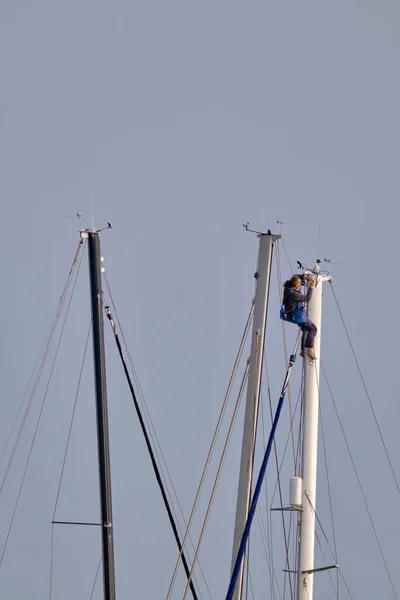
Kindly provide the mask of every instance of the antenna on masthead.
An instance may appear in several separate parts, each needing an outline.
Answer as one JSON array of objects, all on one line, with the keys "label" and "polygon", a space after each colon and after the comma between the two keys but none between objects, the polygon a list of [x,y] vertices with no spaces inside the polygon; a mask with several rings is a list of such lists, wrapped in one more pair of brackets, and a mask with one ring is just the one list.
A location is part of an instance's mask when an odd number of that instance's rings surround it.
[{"label": "antenna on masthead", "polygon": [[92,188],[89,188],[90,196],[91,213],[92,223],[92,231],[95,232],[94,221],[93,201],[92,194]]},{"label": "antenna on masthead", "polygon": [[[268,228],[267,232],[263,232],[250,229],[249,228],[249,222],[248,222],[244,224],[243,223],[243,227],[246,231],[250,232],[255,233],[260,236],[261,235],[272,235],[270,228],[269,230]],[[279,235],[278,237],[280,237]]]},{"label": "antenna on masthead", "polygon": [[107,222],[107,226],[104,227],[98,230],[98,232],[100,232],[107,229],[112,229],[111,223],[109,222]]},{"label": "antenna on masthead", "polygon": [[282,225],[288,225],[291,223],[289,222],[288,222],[277,220],[277,224],[281,225],[280,226],[280,234],[282,234]]}]

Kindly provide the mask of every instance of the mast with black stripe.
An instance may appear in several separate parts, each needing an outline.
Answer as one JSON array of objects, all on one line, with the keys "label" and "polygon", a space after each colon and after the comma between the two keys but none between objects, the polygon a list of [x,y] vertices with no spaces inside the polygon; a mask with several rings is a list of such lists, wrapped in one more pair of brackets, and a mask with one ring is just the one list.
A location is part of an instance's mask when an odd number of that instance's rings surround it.
[{"label": "mast with black stripe", "polygon": [[103,307],[101,277],[100,233],[94,229],[80,232],[82,238],[88,239],[88,245],[92,323],[94,372],[96,405],[98,452],[101,522],[102,538],[103,576],[104,600],[115,600],[115,577],[111,485],[109,441],[106,377],[104,344]]}]

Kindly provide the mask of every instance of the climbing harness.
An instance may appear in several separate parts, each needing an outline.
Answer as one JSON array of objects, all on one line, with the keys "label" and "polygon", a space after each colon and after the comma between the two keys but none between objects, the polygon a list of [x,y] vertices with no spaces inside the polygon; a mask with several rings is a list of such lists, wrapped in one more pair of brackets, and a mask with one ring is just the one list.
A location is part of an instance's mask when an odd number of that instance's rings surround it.
[{"label": "climbing harness", "polygon": [[292,318],[288,318],[284,305],[283,304],[280,310],[280,318],[285,321],[291,322],[300,326],[305,324],[307,320],[306,310],[303,304],[299,302],[295,311]]}]

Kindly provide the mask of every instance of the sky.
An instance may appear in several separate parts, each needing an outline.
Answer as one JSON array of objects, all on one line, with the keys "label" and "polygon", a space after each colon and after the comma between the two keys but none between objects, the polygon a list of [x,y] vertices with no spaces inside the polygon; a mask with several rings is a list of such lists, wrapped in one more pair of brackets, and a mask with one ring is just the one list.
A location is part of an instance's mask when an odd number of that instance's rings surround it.
[{"label": "sky", "polygon": [[[93,226],[88,191],[92,188],[94,227],[113,226],[101,236],[107,274],[146,400],[185,515],[189,514],[254,291],[258,239],[241,226],[248,222],[256,231],[282,232],[290,260],[313,264],[317,257],[331,259],[334,285],[395,472],[399,474],[396,301],[400,293],[396,259],[398,254],[400,127],[400,7],[394,0],[335,0],[280,3],[230,0],[127,2],[12,2],[5,0],[0,8],[1,135],[0,139],[2,230],[3,315],[0,348],[3,387],[0,450],[4,446],[70,268],[79,239],[78,228]],[[51,521],[90,315],[85,256],[0,573],[0,592],[4,598],[49,597]],[[117,598],[165,598],[177,554],[111,336],[106,330],[117,589]],[[340,412],[398,596],[400,579],[397,564],[399,529],[397,513],[398,496],[330,287],[324,293],[322,360]],[[394,598],[326,389],[322,394],[330,459],[339,561],[354,598]],[[59,520],[96,520],[99,515],[91,358],[88,354],[57,512]],[[241,438],[240,425],[236,426],[200,558],[213,598],[223,598],[228,586]],[[98,530],[55,529],[53,598],[89,597],[100,554]],[[44,390],[42,383],[0,500],[0,549],[4,545]],[[273,398],[277,400],[285,371],[279,310],[279,289],[273,281],[267,335],[267,356]],[[256,558],[252,578],[257,597],[269,597],[266,562]],[[323,523],[330,520],[324,482],[316,501]],[[334,597],[325,574],[314,584],[321,600]],[[181,573],[172,598],[183,598],[184,579]],[[292,273],[281,247],[283,277]],[[300,369],[296,364],[292,396],[297,394]],[[287,412],[278,442],[287,436]],[[277,572],[284,568],[284,557],[275,557]],[[201,527],[200,516],[195,523],[195,538]],[[99,584],[92,598],[102,598]]]}]

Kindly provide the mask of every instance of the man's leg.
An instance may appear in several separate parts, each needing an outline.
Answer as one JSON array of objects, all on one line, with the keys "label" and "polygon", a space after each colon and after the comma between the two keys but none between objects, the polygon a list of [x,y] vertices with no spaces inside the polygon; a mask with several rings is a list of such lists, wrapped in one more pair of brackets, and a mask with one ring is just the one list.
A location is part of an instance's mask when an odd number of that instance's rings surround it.
[{"label": "man's leg", "polygon": [[303,357],[305,353],[312,359],[315,359],[314,344],[316,333],[317,333],[317,329],[315,325],[308,317],[306,322],[301,328],[303,333],[302,342],[302,349],[300,355]]},{"label": "man's leg", "polygon": [[304,329],[307,333],[306,339],[304,344],[306,348],[314,348],[314,344],[315,338],[317,332],[317,328],[313,322],[309,319],[307,318],[306,324],[304,325]]}]

